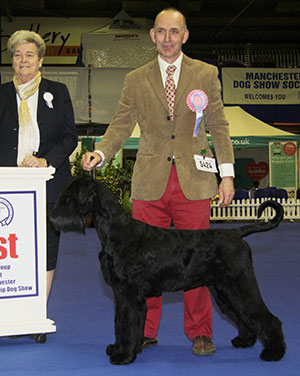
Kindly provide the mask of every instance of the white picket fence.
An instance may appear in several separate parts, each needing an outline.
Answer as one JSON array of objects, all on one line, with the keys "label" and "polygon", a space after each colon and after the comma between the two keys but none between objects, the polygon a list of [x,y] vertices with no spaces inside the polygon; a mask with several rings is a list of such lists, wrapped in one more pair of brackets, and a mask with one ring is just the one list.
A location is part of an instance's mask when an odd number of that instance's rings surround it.
[{"label": "white picket fence", "polygon": [[[257,220],[257,209],[262,202],[269,199],[253,199],[244,200],[232,201],[231,205],[225,208],[219,207],[217,200],[211,202],[211,215],[210,217],[211,221],[240,221]],[[284,220],[300,220],[300,199],[277,199],[276,201],[280,203],[283,207],[284,211]],[[274,210],[268,207],[264,211],[260,219],[262,219],[266,221],[274,216]]]}]

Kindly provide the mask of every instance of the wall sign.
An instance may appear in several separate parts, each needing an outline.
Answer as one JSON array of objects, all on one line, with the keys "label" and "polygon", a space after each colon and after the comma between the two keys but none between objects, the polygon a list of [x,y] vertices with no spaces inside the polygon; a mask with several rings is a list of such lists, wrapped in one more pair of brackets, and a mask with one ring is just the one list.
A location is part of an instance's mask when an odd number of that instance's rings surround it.
[{"label": "wall sign", "polygon": [[267,68],[222,68],[223,99],[225,104],[277,104],[281,105],[286,104],[300,104],[300,69],[298,68],[293,69],[279,68],[275,69]]}]

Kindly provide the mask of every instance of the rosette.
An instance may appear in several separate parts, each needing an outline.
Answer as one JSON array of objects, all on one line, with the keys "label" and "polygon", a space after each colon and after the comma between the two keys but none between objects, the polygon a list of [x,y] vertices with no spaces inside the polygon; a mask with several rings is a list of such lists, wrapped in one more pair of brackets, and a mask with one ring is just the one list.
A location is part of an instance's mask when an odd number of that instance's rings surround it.
[{"label": "rosette", "polygon": [[199,133],[200,126],[203,116],[203,110],[207,107],[208,103],[208,99],[206,94],[204,91],[200,90],[197,89],[190,92],[187,97],[187,105],[190,110],[194,112],[196,112],[196,117],[195,126],[194,128],[193,137],[197,137]]},{"label": "rosette", "polygon": [[48,107],[49,108],[53,108],[52,102],[53,98],[53,97],[52,93],[48,92],[45,92],[43,95],[43,99],[45,100]]}]

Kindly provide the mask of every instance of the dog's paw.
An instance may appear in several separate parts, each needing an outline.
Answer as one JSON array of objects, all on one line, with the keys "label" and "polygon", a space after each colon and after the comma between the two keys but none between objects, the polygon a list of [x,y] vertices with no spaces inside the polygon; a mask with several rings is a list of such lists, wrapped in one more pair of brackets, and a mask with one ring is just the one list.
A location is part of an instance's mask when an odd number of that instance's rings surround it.
[{"label": "dog's paw", "polygon": [[136,354],[117,353],[116,353],[110,357],[110,360],[111,364],[116,365],[127,365],[135,361],[136,358]]},{"label": "dog's paw", "polygon": [[285,344],[279,344],[281,345],[268,347],[264,349],[263,350],[260,355],[260,359],[266,361],[278,361],[283,358],[283,357],[285,354],[286,348]]},{"label": "dog's paw", "polygon": [[114,353],[118,352],[118,346],[114,344],[109,344],[111,345],[108,345],[106,349],[106,353],[108,356],[112,356]]},{"label": "dog's paw", "polygon": [[238,336],[231,340],[232,345],[237,348],[243,348],[252,347],[256,342],[256,338],[255,336],[251,337],[244,337]]}]

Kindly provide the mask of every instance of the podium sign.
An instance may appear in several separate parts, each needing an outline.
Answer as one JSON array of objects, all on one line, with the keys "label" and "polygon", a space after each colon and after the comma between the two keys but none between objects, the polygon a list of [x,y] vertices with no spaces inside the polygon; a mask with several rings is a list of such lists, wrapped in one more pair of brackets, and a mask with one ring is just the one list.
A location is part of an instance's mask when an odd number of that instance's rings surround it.
[{"label": "podium sign", "polygon": [[[25,296],[38,296],[38,266],[39,260],[38,256],[37,235],[37,203],[35,191],[20,191],[10,192],[1,192],[0,201],[0,222],[2,226],[0,236],[0,298],[15,298]],[[19,232],[22,228],[22,233]]]},{"label": "podium sign", "polygon": [[42,168],[34,168],[2,167],[0,171],[0,336],[55,332],[56,328],[52,320],[47,319],[46,313],[47,309],[46,292],[46,181],[53,178],[54,167]]}]

